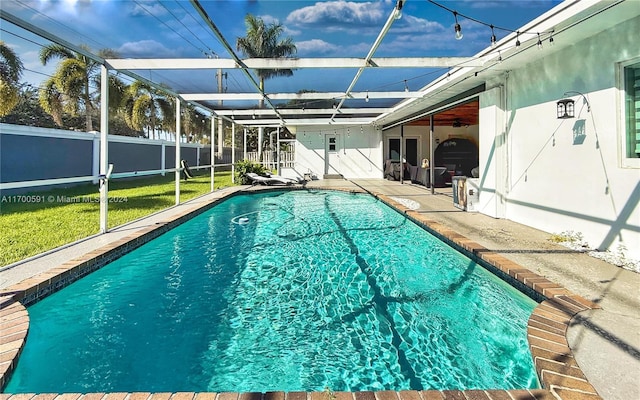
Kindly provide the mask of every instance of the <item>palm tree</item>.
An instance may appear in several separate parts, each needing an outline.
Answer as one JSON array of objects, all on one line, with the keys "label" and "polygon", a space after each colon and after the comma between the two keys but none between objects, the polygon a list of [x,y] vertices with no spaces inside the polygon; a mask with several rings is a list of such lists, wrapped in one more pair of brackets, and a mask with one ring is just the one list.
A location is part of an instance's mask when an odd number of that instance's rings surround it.
[{"label": "palm tree", "polygon": [[125,120],[128,126],[137,130],[146,130],[148,138],[154,138],[156,128],[162,128],[170,132],[175,131],[175,118],[174,103],[172,99],[166,98],[162,92],[154,88],[143,82],[135,81],[128,89],[123,102],[125,115]]},{"label": "palm tree", "polygon": [[8,115],[14,109],[18,103],[20,98],[19,81],[24,68],[20,59],[10,47],[6,45],[4,41],[0,41],[0,117]]},{"label": "palm tree", "polygon": [[[60,61],[55,72],[52,77],[45,81],[40,91],[40,102],[44,110],[51,115],[59,126],[62,126],[62,114],[65,112],[75,116],[82,110],[85,116],[87,132],[93,130],[92,116],[97,108],[97,96],[98,90],[92,90],[92,87],[99,88],[100,82],[100,64],[83,54],[71,51],[63,46],[52,44],[42,48],[40,54],[40,60],[44,66],[54,58],[59,58]],[[113,50],[103,49],[98,52],[99,57],[116,59],[117,55]],[[88,47],[82,46],[85,50],[89,51]]]},{"label": "palm tree", "polygon": [[[266,24],[262,18],[258,18],[248,13],[245,17],[245,22],[247,29],[247,36],[237,38],[236,46],[238,51],[241,51],[245,57],[252,58],[286,58],[296,53],[297,49],[291,37],[281,39],[280,37],[283,31],[282,25],[278,23]],[[260,80],[260,89],[264,92],[264,80],[278,76],[293,76],[293,70],[289,69],[257,69],[256,73]],[[260,109],[264,105],[260,100]]]}]

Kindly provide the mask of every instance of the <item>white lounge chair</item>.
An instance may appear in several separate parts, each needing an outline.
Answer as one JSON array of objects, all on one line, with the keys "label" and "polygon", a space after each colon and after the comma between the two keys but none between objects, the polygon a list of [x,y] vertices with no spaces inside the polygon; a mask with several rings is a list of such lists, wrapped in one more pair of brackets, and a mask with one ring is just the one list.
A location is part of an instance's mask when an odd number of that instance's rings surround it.
[{"label": "white lounge chair", "polygon": [[249,178],[252,182],[252,184],[262,184],[266,185],[279,184],[289,185],[297,182],[292,180],[278,176],[271,176],[269,177],[261,176],[255,173],[246,173],[245,176]]}]

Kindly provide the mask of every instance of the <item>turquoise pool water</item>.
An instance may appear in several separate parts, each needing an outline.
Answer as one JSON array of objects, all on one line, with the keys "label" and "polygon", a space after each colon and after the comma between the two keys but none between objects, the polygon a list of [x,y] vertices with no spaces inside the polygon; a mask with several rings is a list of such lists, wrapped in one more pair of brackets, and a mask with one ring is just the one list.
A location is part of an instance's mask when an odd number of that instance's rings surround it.
[{"label": "turquoise pool water", "polygon": [[76,392],[275,391],[360,390],[537,388],[538,384],[526,339],[526,322],[536,303],[371,196],[327,191],[294,191],[235,196],[29,308],[31,325],[25,349],[5,391],[9,393]]}]

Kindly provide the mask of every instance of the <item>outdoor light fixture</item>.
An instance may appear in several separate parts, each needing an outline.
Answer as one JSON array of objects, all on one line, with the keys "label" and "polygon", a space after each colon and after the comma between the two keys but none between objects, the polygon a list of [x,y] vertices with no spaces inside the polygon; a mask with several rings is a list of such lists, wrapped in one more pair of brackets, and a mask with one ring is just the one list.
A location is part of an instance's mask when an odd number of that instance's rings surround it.
[{"label": "outdoor light fixture", "polygon": [[461,31],[461,27],[459,23],[458,22],[457,17],[458,13],[455,11],[453,11],[453,13],[455,21],[455,28],[454,26],[455,32],[455,36],[456,40],[461,40],[463,37],[463,35]]},{"label": "outdoor light fixture", "polygon": [[557,119],[565,119],[574,118],[575,115],[574,100],[570,99],[562,99],[557,102]]},{"label": "outdoor light fixture", "polygon": [[[557,118],[562,119],[575,118],[575,101],[569,98],[565,98],[557,101]],[[568,96],[572,94],[582,96],[584,102],[587,106],[587,112],[590,112],[590,105],[585,95],[580,92],[574,91],[564,92],[563,97]]]},{"label": "outdoor light fixture", "polygon": [[550,34],[549,41],[550,45],[553,45],[554,44],[553,31],[554,33],[553,29]]},{"label": "outdoor light fixture", "polygon": [[494,32],[494,26],[492,25],[490,25],[492,35],[491,36],[491,47],[495,47],[497,39]]},{"label": "outdoor light fixture", "polygon": [[521,43],[519,39],[519,31],[517,31],[516,34],[516,41],[515,46],[517,50],[520,47]]},{"label": "outdoor light fixture", "polygon": [[404,81],[404,90],[405,92],[409,92],[409,89],[406,78]]},{"label": "outdoor light fixture", "polygon": [[369,100],[369,95],[368,91],[367,91],[365,99],[365,103],[366,101],[368,104]]}]

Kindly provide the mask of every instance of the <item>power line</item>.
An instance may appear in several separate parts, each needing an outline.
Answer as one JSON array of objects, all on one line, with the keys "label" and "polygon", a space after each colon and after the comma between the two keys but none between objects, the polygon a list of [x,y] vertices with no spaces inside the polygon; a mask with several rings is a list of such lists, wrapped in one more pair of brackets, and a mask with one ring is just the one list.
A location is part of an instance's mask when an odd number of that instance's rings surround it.
[{"label": "power line", "polygon": [[2,28],[0,28],[0,31],[4,32],[16,37],[24,40],[33,44],[37,45],[41,47],[45,47],[46,45],[39,43],[27,38],[17,34],[13,32],[8,31]]},{"label": "power line", "polygon": [[[179,36],[188,43],[199,51],[204,54],[206,54],[205,51],[197,46],[188,39],[181,34],[164,21],[162,20],[157,16],[151,12],[137,0],[134,0],[135,3],[147,13],[153,17],[172,31]],[[162,3],[160,3],[163,7],[169,11]]]},{"label": "power line", "polygon": [[[202,21],[197,19],[183,6],[181,1],[179,0],[175,0],[176,2],[182,9],[185,13],[185,15],[187,15],[198,24],[199,27],[203,29],[204,33],[205,32],[212,37],[217,41],[217,40],[210,32],[206,27],[202,25]],[[197,35],[187,28],[210,52],[212,56],[218,57],[218,54],[210,47]]]},{"label": "power line", "polygon": [[40,16],[51,21],[55,24],[60,26],[65,29],[71,32],[79,37],[93,42],[93,43],[98,45],[98,48],[107,48],[109,47],[75,30],[64,24],[33,8],[19,1],[17,1],[21,6],[30,10],[35,14]]}]

